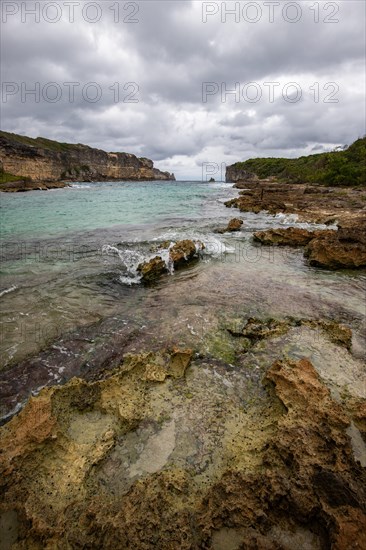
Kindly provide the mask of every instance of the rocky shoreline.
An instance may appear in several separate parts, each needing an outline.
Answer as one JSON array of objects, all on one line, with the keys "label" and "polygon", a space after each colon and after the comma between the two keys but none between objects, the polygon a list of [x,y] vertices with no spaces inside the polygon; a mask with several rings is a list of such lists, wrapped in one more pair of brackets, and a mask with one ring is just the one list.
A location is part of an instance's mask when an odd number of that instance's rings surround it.
[{"label": "rocky shoreline", "polygon": [[226,202],[225,205],[230,208],[236,208],[241,212],[249,212],[258,213],[265,210],[271,214],[296,214],[298,219],[305,222],[337,226],[336,230],[310,231],[293,228],[273,230],[254,233],[254,240],[264,245],[270,245],[305,246],[304,254],[311,266],[333,269],[350,269],[366,267],[366,190],[362,188],[331,188],[318,185],[314,186],[294,184],[281,184],[272,179],[266,180],[251,179],[237,182],[234,187],[240,189],[239,197]]},{"label": "rocky shoreline", "polygon": [[[213,367],[208,358],[194,359],[192,350],[174,349],[136,355],[126,355],[121,366],[104,378],[90,383],[75,378],[63,386],[46,388],[2,429],[1,482],[5,498],[1,507],[3,524],[7,525],[7,544],[13,548],[63,547],[126,548],[133,544],[135,548],[252,548],[276,550],[298,548],[342,550],[352,546],[361,548],[365,545],[366,473],[365,437],[366,433],[365,399],[356,391],[335,398],[308,359],[296,361],[283,359],[276,360],[249,393],[240,388],[228,398],[226,384],[240,381],[240,369],[235,371],[224,365]],[[316,335],[316,326],[300,327],[252,319],[235,338],[251,338],[253,349],[290,331],[307,330]],[[325,323],[320,345],[331,346],[341,354],[348,354],[349,330],[335,324]],[[128,440],[144,442],[136,457],[130,454]],[[337,343],[326,343],[329,336]]]},{"label": "rocky shoreline", "polygon": [[25,180],[17,180],[19,181],[6,182],[2,184],[0,180],[0,191],[8,193],[14,193],[31,191],[38,190],[43,190],[43,191],[55,189],[60,189],[65,188],[70,186],[64,182],[33,182]]},{"label": "rocky shoreline", "polygon": [[[103,548],[172,549],[252,550],[341,550],[366,547],[366,416],[365,369],[363,360],[354,352],[352,329],[335,318],[284,317],[259,318],[248,315],[243,303],[241,319],[228,319],[223,330],[236,352],[234,361],[180,345],[132,352],[124,347],[123,335],[116,334],[109,357],[103,347],[98,368],[90,362],[90,353],[85,350],[85,359],[76,352],[72,360],[80,365],[76,376],[64,384],[45,387],[0,429],[1,531],[6,548]],[[261,246],[303,247],[310,265],[330,269],[365,267],[365,191],[349,189],[342,193],[315,186],[290,186],[268,181],[239,181],[240,195],[226,204],[241,211],[297,214],[301,220],[329,224],[329,229],[311,231],[292,227],[255,232],[253,238]],[[203,243],[185,240],[174,243],[164,242],[154,248],[155,258],[138,266],[144,284],[149,285],[167,273],[166,256],[173,270],[198,261]],[[216,229],[220,233],[241,231],[246,218],[229,220],[227,227]],[[26,377],[26,363],[17,370],[20,379]],[[65,348],[56,347],[61,362]]]}]

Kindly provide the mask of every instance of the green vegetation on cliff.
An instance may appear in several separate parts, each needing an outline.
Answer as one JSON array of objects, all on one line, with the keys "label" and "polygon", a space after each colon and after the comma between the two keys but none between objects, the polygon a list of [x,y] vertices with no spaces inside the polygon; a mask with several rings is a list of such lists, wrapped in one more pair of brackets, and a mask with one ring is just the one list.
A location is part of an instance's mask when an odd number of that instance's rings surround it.
[{"label": "green vegetation on cliff", "polygon": [[234,165],[236,169],[254,173],[261,178],[266,178],[273,176],[281,180],[303,183],[307,182],[312,183],[320,183],[328,185],[341,186],[364,186],[366,182],[366,136],[356,141],[345,150],[305,156],[296,159],[276,158],[258,158],[250,159],[244,162],[239,162]]},{"label": "green vegetation on cliff", "polygon": [[67,151],[79,146],[72,144],[60,142],[41,137],[36,138],[32,138],[4,131],[0,131],[0,136],[17,143],[34,147],[48,149],[54,151]]},{"label": "green vegetation on cliff", "polygon": [[19,176],[15,176],[6,172],[2,171],[1,166],[0,168],[0,185],[12,182],[16,182],[22,180],[26,179],[24,178]]}]

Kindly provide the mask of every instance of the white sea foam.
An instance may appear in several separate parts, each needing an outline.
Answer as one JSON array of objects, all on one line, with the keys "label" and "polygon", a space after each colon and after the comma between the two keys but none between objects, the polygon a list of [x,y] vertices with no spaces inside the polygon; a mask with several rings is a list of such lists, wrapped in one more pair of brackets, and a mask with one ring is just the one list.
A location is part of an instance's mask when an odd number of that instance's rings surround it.
[{"label": "white sea foam", "polygon": [[[131,249],[124,249],[111,245],[105,244],[102,248],[102,253],[108,256],[118,256],[121,262],[121,267],[125,268],[119,279],[121,283],[130,286],[141,283],[141,276],[137,270],[139,264],[149,261],[159,255],[165,263],[169,274],[174,275],[174,265],[170,256],[170,249],[180,240],[188,239],[195,242],[197,255],[204,259],[204,257],[219,257],[225,254],[230,254],[235,253],[235,248],[226,244],[214,234],[206,234],[189,230],[171,230],[152,239],[152,241],[159,241],[152,252],[151,248],[146,252],[136,248]],[[159,242],[167,242],[171,243],[167,246],[159,246]],[[136,247],[142,246],[142,243],[136,242]],[[202,249],[202,242],[204,246]]]},{"label": "white sea foam", "polygon": [[1,297],[6,294],[10,293],[16,290],[17,288],[17,286],[13,285],[7,289],[4,290],[0,292],[0,297]]},{"label": "white sea foam", "polygon": [[79,184],[73,183],[75,184],[71,184],[71,187],[75,189],[88,189],[92,187],[89,185],[83,184]]},{"label": "white sea foam", "polygon": [[301,222],[299,220],[299,216],[296,214],[290,214],[278,213],[273,217],[276,222],[282,224],[280,225],[295,226],[304,229],[312,230],[327,229],[337,229],[337,224],[332,225],[318,224],[317,223]]}]

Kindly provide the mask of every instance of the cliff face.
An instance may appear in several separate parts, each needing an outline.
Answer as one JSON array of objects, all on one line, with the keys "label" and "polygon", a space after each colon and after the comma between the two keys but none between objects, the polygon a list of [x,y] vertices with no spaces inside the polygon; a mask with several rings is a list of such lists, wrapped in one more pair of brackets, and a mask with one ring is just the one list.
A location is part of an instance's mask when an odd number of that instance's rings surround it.
[{"label": "cliff face", "polygon": [[253,173],[243,169],[240,165],[242,163],[237,163],[226,168],[226,182],[250,181],[254,181],[259,178]]},{"label": "cliff face", "polygon": [[154,168],[152,160],[144,158],[139,158],[134,155],[126,153],[110,153],[79,144],[75,145],[57,142],[41,138],[34,139],[5,132],[0,132],[0,167],[4,173],[25,178],[30,178],[33,182],[44,181],[58,181],[62,180],[73,181],[133,180],[175,180],[174,175]]}]

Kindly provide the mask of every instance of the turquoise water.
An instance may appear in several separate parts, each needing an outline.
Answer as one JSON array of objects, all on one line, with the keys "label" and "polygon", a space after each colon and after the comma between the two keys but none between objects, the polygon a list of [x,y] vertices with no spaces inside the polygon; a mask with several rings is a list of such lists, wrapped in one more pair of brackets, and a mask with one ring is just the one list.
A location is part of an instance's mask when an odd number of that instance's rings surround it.
[{"label": "turquoise water", "polygon": [[203,206],[210,198],[214,199],[230,186],[223,184],[209,184],[193,182],[114,182],[107,183],[77,184],[70,188],[42,192],[36,191],[23,194],[1,194],[1,234],[3,238],[12,237],[46,237],[101,228],[107,228],[120,225],[150,224],[180,218],[197,218],[203,214]]}]

